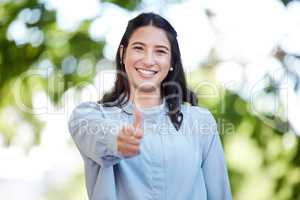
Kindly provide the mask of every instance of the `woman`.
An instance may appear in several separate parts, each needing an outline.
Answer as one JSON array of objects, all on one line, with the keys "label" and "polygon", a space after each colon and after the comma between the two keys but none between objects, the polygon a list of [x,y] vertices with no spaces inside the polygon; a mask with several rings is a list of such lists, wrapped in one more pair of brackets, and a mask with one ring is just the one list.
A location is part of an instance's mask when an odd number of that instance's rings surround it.
[{"label": "woman", "polygon": [[116,55],[117,75],[115,85],[111,92],[106,94],[100,102],[85,102],[76,107],[71,116],[69,123],[69,130],[84,160],[86,183],[89,199],[94,200],[142,200],[146,199],[169,200],[226,200],[231,199],[231,194],[222,146],[216,127],[216,122],[208,110],[198,107],[195,94],[187,89],[177,39],[177,34],[169,22],[160,16],[153,13],[143,13],[129,21],[126,31],[122,38]]}]

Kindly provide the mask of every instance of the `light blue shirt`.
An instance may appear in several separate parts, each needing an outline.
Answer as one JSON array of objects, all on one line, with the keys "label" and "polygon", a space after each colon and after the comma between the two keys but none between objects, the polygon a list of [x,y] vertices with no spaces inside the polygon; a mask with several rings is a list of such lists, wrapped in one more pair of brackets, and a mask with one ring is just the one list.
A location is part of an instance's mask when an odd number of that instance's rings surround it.
[{"label": "light blue shirt", "polygon": [[121,127],[125,124],[132,124],[134,120],[133,107],[130,102],[121,108],[113,107],[105,107],[94,102],[84,102],[75,108],[70,118],[69,125],[69,130],[82,156],[84,163],[87,192],[90,200],[232,200],[231,191],[222,147],[215,120],[209,111],[199,107],[184,104],[180,107],[183,114],[183,121],[180,130],[176,131],[168,116],[165,101],[163,104],[142,110],[144,135],[140,147],[140,155],[128,158],[122,157],[117,150],[117,136]]}]

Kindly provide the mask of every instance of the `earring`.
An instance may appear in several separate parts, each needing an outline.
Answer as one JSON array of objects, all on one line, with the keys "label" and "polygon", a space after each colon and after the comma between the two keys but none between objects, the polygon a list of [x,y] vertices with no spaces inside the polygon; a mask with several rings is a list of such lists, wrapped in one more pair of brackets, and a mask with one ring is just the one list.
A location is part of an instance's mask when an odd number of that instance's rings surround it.
[{"label": "earring", "polygon": [[169,71],[173,71],[174,70],[173,67],[172,68],[171,66]]}]

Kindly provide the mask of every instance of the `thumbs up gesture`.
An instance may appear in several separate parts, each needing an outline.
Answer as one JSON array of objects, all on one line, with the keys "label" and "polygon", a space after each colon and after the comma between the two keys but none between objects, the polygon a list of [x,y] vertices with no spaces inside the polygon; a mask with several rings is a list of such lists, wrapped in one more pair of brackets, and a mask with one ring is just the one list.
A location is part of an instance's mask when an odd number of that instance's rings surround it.
[{"label": "thumbs up gesture", "polygon": [[142,114],[135,106],[134,111],[134,123],[132,124],[127,125],[123,126],[118,135],[117,140],[117,147],[118,151],[122,156],[126,157],[130,157],[138,155],[140,152],[140,146],[141,140],[143,136],[142,125]]}]

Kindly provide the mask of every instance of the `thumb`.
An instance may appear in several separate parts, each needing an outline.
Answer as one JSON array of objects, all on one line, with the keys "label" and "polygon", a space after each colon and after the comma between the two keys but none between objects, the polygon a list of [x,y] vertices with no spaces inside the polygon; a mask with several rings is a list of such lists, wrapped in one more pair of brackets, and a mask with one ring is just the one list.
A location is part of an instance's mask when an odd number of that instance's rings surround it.
[{"label": "thumb", "polygon": [[143,137],[143,133],[142,129],[136,129],[135,134],[135,138],[140,139]]},{"label": "thumb", "polygon": [[140,110],[135,106],[134,107],[134,123],[133,125],[135,129],[140,129],[142,126],[142,114]]}]

